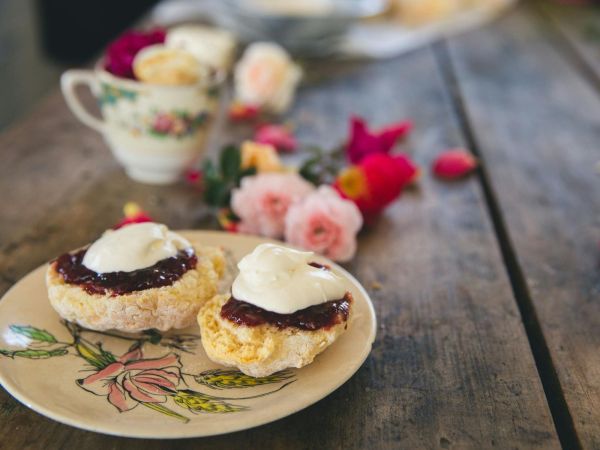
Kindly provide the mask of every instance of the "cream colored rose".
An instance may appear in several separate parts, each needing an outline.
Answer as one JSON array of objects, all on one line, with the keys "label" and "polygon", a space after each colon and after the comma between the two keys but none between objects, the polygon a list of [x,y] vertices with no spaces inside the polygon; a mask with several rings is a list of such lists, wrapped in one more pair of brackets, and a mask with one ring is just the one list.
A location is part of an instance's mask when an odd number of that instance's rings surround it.
[{"label": "cream colored rose", "polygon": [[301,69],[293,62],[287,52],[277,44],[265,42],[253,43],[247,48],[242,57],[235,67],[234,80],[236,100],[242,103],[258,107],[270,112],[281,113],[288,109],[293,99],[297,85],[302,77]]},{"label": "cream colored rose", "polygon": [[229,70],[235,52],[236,42],[234,36],[227,31],[220,29],[196,25],[186,25],[173,28],[168,31],[165,44],[169,47],[183,49],[188,51],[194,55],[200,62],[215,68]]}]

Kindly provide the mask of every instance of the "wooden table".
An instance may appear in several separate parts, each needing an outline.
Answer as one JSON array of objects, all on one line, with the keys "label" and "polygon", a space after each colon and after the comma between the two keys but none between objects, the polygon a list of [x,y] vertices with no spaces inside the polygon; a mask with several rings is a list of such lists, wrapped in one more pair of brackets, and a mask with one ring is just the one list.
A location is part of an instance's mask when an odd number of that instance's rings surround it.
[{"label": "wooden table", "polygon": [[[25,407],[0,390],[0,449],[101,449],[374,448],[600,448],[600,179],[594,165],[600,160],[600,14],[598,10],[550,7],[545,3],[523,4],[492,25],[389,61],[355,64],[321,64],[315,71],[322,75],[302,89],[291,115],[302,142],[333,146],[346,136],[348,115],[357,112],[376,125],[411,117],[417,126],[406,147],[424,169],[418,189],[406,194],[387,211],[374,228],[360,236],[358,257],[346,267],[370,290],[380,323],[372,354],[354,377],[330,396],[301,412],[260,428],[212,438],[177,441],[146,441],[111,437],[79,430],[51,421]],[[1,136],[0,190],[3,194],[0,229],[0,288],[3,293],[28,271],[63,251],[86,243],[119,219],[123,203],[137,200],[157,219],[175,228],[215,227],[196,192],[185,186],[149,187],[128,180],[98,136],[78,123],[55,91],[24,121]],[[441,149],[466,145],[480,159],[482,171],[461,183],[443,183],[432,179],[427,168]],[[222,123],[214,144],[247,136],[250,130]]]}]

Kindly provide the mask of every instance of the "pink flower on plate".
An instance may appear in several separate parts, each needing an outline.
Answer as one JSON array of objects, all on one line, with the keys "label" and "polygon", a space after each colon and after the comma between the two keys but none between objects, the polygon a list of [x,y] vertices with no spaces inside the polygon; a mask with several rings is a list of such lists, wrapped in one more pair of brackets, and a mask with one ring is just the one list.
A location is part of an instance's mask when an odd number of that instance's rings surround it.
[{"label": "pink flower on plate", "polygon": [[285,223],[285,217],[290,206],[300,201],[314,190],[313,186],[295,173],[275,173],[268,172],[242,178],[240,189],[234,189],[232,194],[231,207],[233,211],[241,220],[237,230],[242,233],[256,234],[273,238],[279,238],[283,236]]},{"label": "pink flower on plate", "polygon": [[116,361],[95,373],[85,378],[77,380],[79,386],[88,391],[100,396],[106,396],[109,402],[121,412],[133,409],[141,402],[146,403],[164,403],[167,399],[167,393],[174,390],[179,383],[181,378],[179,357],[175,353],[170,353],[161,358],[153,359],[142,359],[142,350],[138,348],[123,355]]},{"label": "pink flower on plate", "polygon": [[356,236],[363,223],[362,215],[356,205],[351,201],[344,199],[330,186],[323,186],[305,198],[303,202],[291,206],[288,212],[285,223],[285,238],[287,242],[305,249],[320,253],[331,259],[342,262],[350,260],[354,256],[356,249]]}]

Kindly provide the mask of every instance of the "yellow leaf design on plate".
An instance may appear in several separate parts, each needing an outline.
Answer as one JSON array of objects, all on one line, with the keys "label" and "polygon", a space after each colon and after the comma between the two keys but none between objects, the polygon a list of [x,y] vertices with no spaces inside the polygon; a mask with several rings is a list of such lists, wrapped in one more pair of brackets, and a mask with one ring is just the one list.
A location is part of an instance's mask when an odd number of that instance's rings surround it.
[{"label": "yellow leaf design on plate", "polygon": [[263,377],[252,377],[236,370],[219,369],[215,369],[202,372],[194,377],[197,382],[215,389],[221,389],[244,388],[276,383],[284,381],[293,377],[293,373],[288,370],[281,371],[269,376]]},{"label": "yellow leaf design on plate", "polygon": [[180,390],[172,397],[176,404],[194,413],[228,413],[240,411],[247,409],[246,407],[232,404],[212,396],[190,390]]}]

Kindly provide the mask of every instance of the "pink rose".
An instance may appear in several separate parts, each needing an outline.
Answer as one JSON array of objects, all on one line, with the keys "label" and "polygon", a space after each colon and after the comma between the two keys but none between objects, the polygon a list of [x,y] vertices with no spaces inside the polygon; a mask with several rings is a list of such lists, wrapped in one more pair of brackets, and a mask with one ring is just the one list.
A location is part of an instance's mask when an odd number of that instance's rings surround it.
[{"label": "pink rose", "polygon": [[283,125],[271,124],[266,124],[259,127],[256,131],[254,137],[254,141],[263,144],[267,144],[271,145],[281,152],[293,152],[297,146],[297,141],[289,128]]},{"label": "pink rose", "polygon": [[285,223],[285,237],[287,242],[302,248],[320,253],[331,259],[338,261],[347,261],[352,258],[356,250],[356,235],[363,223],[362,216],[356,205],[351,201],[341,198],[337,192],[329,186],[321,186],[320,188],[306,197],[303,202],[292,205],[289,209]]},{"label": "pink rose", "polygon": [[300,201],[314,190],[313,186],[295,173],[273,173],[267,172],[242,178],[240,189],[234,189],[232,194],[231,207],[234,213],[241,219],[238,229],[241,233],[256,234],[273,238],[279,238],[283,236],[285,224],[285,217],[291,205]]}]

